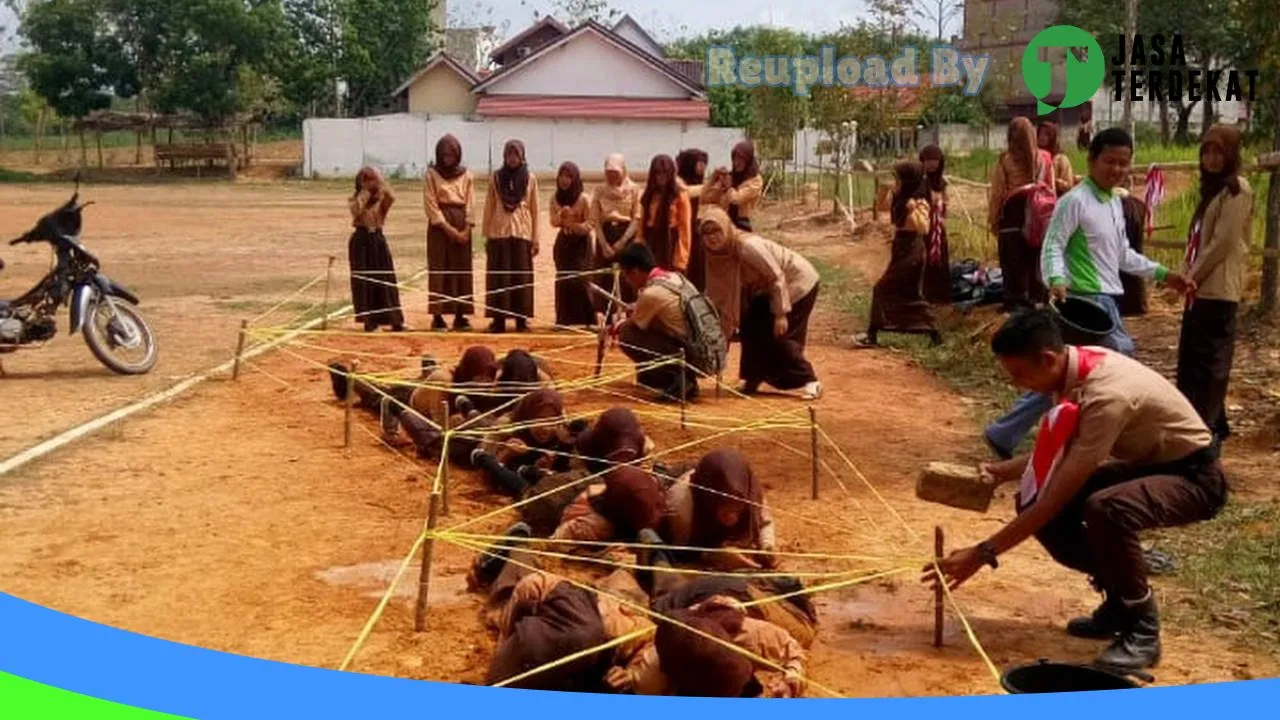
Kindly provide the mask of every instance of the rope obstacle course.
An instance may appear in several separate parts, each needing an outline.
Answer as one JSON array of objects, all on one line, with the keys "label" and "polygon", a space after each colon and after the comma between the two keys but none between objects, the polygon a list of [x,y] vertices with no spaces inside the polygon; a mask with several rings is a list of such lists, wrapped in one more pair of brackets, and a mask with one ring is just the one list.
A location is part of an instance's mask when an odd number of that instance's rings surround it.
[{"label": "rope obstacle course", "polygon": [[[348,317],[358,320],[351,307],[328,313],[334,258],[330,256],[325,272],[259,316],[240,323],[232,379],[239,380],[242,364],[295,391],[297,386],[242,358],[249,339],[261,344],[292,333],[296,336],[274,350],[328,373],[327,365],[303,354],[304,350],[355,356],[347,373],[347,397],[342,403],[344,447],[351,448],[357,427],[421,472],[424,468],[354,419],[356,382],[365,381],[383,398],[443,433],[439,462],[432,476],[425,524],[401,562],[393,579],[338,668],[347,671],[383,615],[399,583],[421,550],[414,616],[415,632],[425,632],[428,627],[432,570],[437,540],[477,554],[493,556],[518,544],[523,554],[568,563],[626,570],[743,578],[800,577],[822,581],[799,591],[743,604],[748,608],[894,577],[920,568],[943,557],[943,529],[936,527],[932,557],[879,557],[835,553],[774,551],[773,556],[827,562],[869,563],[874,567],[820,572],[725,572],[632,564],[594,556],[535,547],[541,545],[596,552],[654,549],[749,555],[764,553],[736,548],[702,548],[615,542],[596,542],[504,537],[466,532],[471,527],[570,488],[583,489],[618,465],[606,459],[583,458],[601,463],[607,469],[440,529],[440,517],[449,517],[450,477],[448,451],[451,442],[590,418],[599,412],[588,412],[555,420],[474,428],[478,422],[502,415],[518,402],[518,396],[487,412],[451,428],[446,401],[439,424],[379,389],[373,383],[507,399],[511,394],[404,379],[400,370],[361,373],[362,360],[404,363],[406,355],[365,352],[322,344],[329,338],[359,337],[368,340],[426,336],[436,339],[483,338],[489,342],[538,340],[560,345],[531,355],[545,362],[592,369],[589,374],[556,379],[554,388],[562,394],[596,393],[607,399],[626,399],[638,416],[688,429],[711,431],[709,435],[650,455],[642,460],[652,462],[729,436],[808,430],[810,447],[807,453],[771,436],[774,444],[810,461],[812,501],[820,500],[820,471],[824,469],[878,531],[874,518],[821,455],[820,439],[917,543],[922,539],[873,485],[819,422],[815,406],[780,411],[689,365],[683,353],[664,357],[640,348],[628,347],[653,357],[648,362],[604,362],[605,323],[594,331],[553,326],[553,332],[503,335],[452,331],[373,333],[328,329],[327,320]],[[614,384],[629,381],[636,372],[675,365],[714,383],[716,399],[723,392],[753,404],[753,420],[688,407],[682,371],[678,414],[659,402],[619,391]],[[960,622],[971,645],[999,685],[1000,675],[944,582],[934,588],[934,647],[942,648],[946,605]],[[281,326],[258,324],[322,281],[325,287],[320,306],[324,319],[320,330],[300,330],[294,325],[316,308],[315,303]],[[654,630],[652,626],[529,671],[498,684],[504,686],[625,643]],[[620,596],[562,574],[558,576],[583,590],[606,595],[655,622],[675,623],[691,632],[702,633]],[[414,283],[434,273],[423,268],[401,284],[364,276],[364,280],[396,286],[403,295],[424,292]],[[860,530],[772,506],[769,511],[862,536]],[[782,671],[780,667],[733,644],[706,636],[765,668]],[[575,361],[563,355],[597,345],[595,362]],[[843,695],[805,677],[806,685],[837,698]],[[556,276],[557,281],[600,274],[608,270]],[[474,295],[455,298],[427,292],[432,300],[475,300]],[[414,370],[422,371],[417,357],[413,357]]]}]

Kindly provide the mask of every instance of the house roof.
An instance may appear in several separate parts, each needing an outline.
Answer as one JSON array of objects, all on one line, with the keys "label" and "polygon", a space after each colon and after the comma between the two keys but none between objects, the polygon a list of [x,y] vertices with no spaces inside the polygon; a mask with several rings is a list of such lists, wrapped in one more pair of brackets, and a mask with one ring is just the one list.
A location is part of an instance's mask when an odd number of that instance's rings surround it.
[{"label": "house roof", "polygon": [[925,93],[929,90],[928,77],[921,76],[921,85],[913,87],[873,87],[859,84],[851,88],[855,98],[868,98],[876,94],[896,91],[896,113],[901,116],[921,111]]},{"label": "house roof", "polygon": [[666,76],[678,85],[699,98],[703,97],[703,90],[701,84],[692,81],[661,58],[656,58],[641,48],[594,21],[587,21],[567,34],[536,50],[522,61],[503,67],[471,88],[473,92],[480,92],[501,79],[530,66],[551,51],[584,34],[594,34],[606,42],[633,56]]},{"label": "house roof", "polygon": [[628,25],[640,34],[642,38],[650,43],[662,53],[666,55],[662,44],[658,42],[633,18],[628,14],[624,14],[622,18],[612,27],[611,31],[617,35],[621,28]]},{"label": "house roof", "polygon": [[430,58],[420,70],[403,83],[391,93],[391,97],[398,97],[407,91],[417,81],[439,65],[443,64],[464,79],[469,85],[474,86],[481,79],[446,52],[438,52]]},{"label": "house roof", "polygon": [[515,47],[522,41],[544,27],[551,27],[558,31],[560,35],[567,35],[571,32],[570,28],[551,16],[547,15],[489,53],[490,59],[494,60]]},{"label": "house roof", "polygon": [[704,64],[702,60],[679,59],[667,59],[666,61],[669,66],[687,79],[701,87],[705,87],[705,79]]},{"label": "house roof", "polygon": [[621,119],[706,120],[710,119],[710,104],[704,100],[616,98],[610,97],[575,97],[532,95],[492,95],[479,98],[475,114],[488,117],[598,118]]}]

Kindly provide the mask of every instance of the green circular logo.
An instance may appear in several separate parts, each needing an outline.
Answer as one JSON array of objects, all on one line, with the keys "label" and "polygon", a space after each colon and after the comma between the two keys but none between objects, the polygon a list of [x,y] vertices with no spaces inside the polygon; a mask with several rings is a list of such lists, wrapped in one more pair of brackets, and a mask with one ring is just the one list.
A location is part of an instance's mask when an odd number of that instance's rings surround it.
[{"label": "green circular logo", "polygon": [[[1102,86],[1105,75],[1105,62],[1100,44],[1093,35],[1075,26],[1059,25],[1045,28],[1033,38],[1024,52],[1021,65],[1022,77],[1028,89],[1037,100],[1038,114],[1045,115],[1056,109],[1073,108],[1088,102]],[[1052,92],[1053,76],[1053,63],[1039,60],[1040,48],[1063,48],[1069,51],[1065,53],[1066,65],[1065,69],[1066,87],[1064,97],[1058,105],[1050,105],[1043,100]],[[1083,62],[1070,50],[1074,48],[1084,48],[1087,54]]]}]

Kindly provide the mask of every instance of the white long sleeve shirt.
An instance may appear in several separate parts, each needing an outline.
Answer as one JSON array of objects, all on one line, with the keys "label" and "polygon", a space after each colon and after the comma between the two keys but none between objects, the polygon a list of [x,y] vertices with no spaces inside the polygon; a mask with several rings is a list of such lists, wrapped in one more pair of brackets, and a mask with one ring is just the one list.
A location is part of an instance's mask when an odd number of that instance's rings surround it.
[{"label": "white long sleeve shirt", "polygon": [[1119,273],[1123,272],[1163,282],[1169,271],[1164,266],[1134,251],[1128,243],[1121,199],[1114,191],[1102,190],[1088,177],[1059,199],[1045,236],[1041,251],[1041,275],[1050,287],[1064,283],[1070,291],[1080,294],[1101,294],[1119,296],[1125,294]]}]

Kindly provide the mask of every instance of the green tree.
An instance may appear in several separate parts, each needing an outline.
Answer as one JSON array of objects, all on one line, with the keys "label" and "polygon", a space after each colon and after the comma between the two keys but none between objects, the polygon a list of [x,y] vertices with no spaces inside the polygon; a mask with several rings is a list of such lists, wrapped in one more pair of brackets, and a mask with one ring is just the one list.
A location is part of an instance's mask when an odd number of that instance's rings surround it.
[{"label": "green tree", "polygon": [[[33,91],[46,101],[59,116],[76,119],[83,118],[92,112],[110,107],[112,98],[111,88],[120,83],[118,74],[122,65],[122,47],[106,30],[104,4],[99,0],[37,0],[27,5],[22,18],[21,32],[30,49],[18,62]],[[83,130],[80,135],[82,163],[87,153]]]},{"label": "green tree", "polygon": [[[553,10],[552,14],[555,18],[573,26],[589,21],[609,25],[621,18],[621,11],[613,7],[605,0],[553,0]],[[522,0],[522,5],[528,5],[527,1]]]},{"label": "green tree", "polygon": [[432,49],[434,29],[430,15],[435,3],[424,0],[337,0],[341,45],[337,75],[348,84],[348,108],[356,115],[365,115],[378,110],[388,103],[390,93],[425,62]]}]

